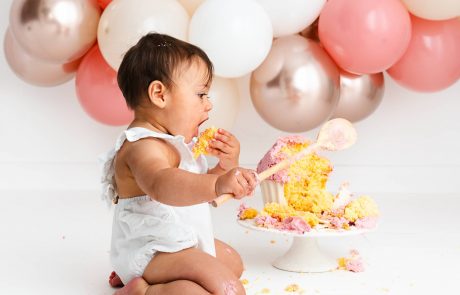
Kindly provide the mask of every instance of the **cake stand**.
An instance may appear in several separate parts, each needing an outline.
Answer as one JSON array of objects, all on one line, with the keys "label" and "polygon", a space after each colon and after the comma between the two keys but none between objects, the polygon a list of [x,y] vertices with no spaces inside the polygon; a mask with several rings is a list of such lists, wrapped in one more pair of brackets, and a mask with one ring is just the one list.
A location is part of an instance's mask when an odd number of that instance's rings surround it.
[{"label": "cake stand", "polygon": [[336,230],[325,228],[313,229],[309,232],[302,234],[257,226],[251,218],[247,220],[238,220],[238,223],[242,226],[252,230],[280,234],[293,237],[293,241],[291,246],[286,253],[275,260],[272,264],[276,268],[287,271],[305,273],[315,273],[332,271],[338,267],[337,259],[322,252],[317,242],[321,238],[334,238],[361,234],[372,231],[374,229],[360,229],[352,227],[350,230]]}]

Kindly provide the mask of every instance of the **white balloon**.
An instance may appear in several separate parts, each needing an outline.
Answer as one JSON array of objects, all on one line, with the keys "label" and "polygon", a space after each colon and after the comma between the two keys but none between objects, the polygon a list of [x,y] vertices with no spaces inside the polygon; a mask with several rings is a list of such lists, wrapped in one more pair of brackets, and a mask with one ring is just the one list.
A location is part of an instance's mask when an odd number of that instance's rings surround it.
[{"label": "white balloon", "polygon": [[410,12],[415,15],[421,18],[432,20],[444,20],[448,19],[453,18],[460,15],[460,0],[402,0],[402,1]]},{"label": "white balloon", "polygon": [[213,105],[211,112],[209,112],[209,120],[204,123],[202,127],[204,129],[212,126],[229,130],[233,127],[240,105],[240,96],[235,80],[229,79],[214,77],[209,93],[210,99]]},{"label": "white balloon", "polygon": [[271,20],[273,27],[273,36],[277,37],[289,35],[297,33],[312,24],[319,15],[326,1],[327,0],[286,0],[282,1],[278,0],[256,0],[267,12]]},{"label": "white balloon", "polygon": [[124,55],[129,48],[136,44],[141,37],[150,32],[155,32],[169,35],[182,40],[186,41],[189,18],[188,13],[180,3],[175,0],[138,0],[134,1],[128,0],[114,0],[105,9],[100,19],[97,34],[100,50],[104,58],[113,69],[118,70],[120,64]]},{"label": "white balloon", "polygon": [[189,34],[189,41],[203,49],[209,56],[215,67],[215,74],[219,76],[232,78],[242,76],[252,71],[260,65],[267,55],[271,47],[273,35],[271,22],[265,10],[254,0],[208,0],[199,6],[192,18],[190,23]]},{"label": "white balloon", "polygon": [[199,5],[201,5],[204,0],[178,0],[182,5],[188,12],[190,16],[192,16]]}]

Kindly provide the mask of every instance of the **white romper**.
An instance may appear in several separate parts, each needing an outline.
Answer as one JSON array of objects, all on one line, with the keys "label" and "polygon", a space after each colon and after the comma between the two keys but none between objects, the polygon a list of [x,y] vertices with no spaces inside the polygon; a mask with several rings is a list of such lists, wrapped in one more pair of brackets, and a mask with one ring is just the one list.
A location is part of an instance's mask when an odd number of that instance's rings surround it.
[{"label": "white romper", "polygon": [[[178,207],[167,205],[156,201],[146,195],[125,199],[119,199],[114,211],[110,259],[114,270],[125,284],[135,277],[141,277],[147,265],[157,251],[166,252],[175,252],[192,247],[196,247],[211,255],[216,256],[209,204],[205,203],[190,206]],[[181,159],[179,168],[196,173],[207,173],[208,166],[205,157],[201,156],[195,161],[191,151],[191,145],[185,144],[183,135],[174,136],[155,132],[145,128],[135,127],[124,131],[119,137],[114,148],[105,155],[102,179],[103,187],[103,197],[110,203],[117,198],[114,179],[114,159],[117,152],[126,140],[133,142],[146,137],[162,138],[172,144],[179,151]]]}]

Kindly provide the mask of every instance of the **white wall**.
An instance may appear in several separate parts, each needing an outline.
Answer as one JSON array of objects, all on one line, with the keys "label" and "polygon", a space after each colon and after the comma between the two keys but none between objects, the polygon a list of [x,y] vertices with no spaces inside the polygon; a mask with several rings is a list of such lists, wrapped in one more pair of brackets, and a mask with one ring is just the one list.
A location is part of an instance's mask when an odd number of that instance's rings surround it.
[{"label": "white wall", "polygon": [[[353,148],[336,154],[327,154],[335,165],[335,170],[330,179],[330,189],[335,189],[340,181],[350,180],[352,190],[369,193],[376,192],[460,192],[459,178],[460,174],[460,121],[458,117],[460,110],[460,82],[441,92],[426,94],[417,93],[401,88],[386,75],[386,91],[382,104],[370,117],[356,124],[359,140]],[[49,189],[97,189],[99,182],[97,155],[110,148],[123,127],[113,127],[101,125],[87,116],[79,105],[74,89],[74,80],[58,87],[48,88],[35,87],[18,80],[8,66],[2,53],[0,59],[0,189],[24,189],[28,190]],[[248,87],[248,76],[238,80],[242,96],[241,109],[233,131],[240,139],[242,148],[241,164],[253,168],[266,151],[282,133],[271,127],[258,116],[250,102]],[[3,35],[8,25],[9,11],[12,0],[0,1],[0,31]],[[318,130],[314,130],[303,135],[314,138]]]}]

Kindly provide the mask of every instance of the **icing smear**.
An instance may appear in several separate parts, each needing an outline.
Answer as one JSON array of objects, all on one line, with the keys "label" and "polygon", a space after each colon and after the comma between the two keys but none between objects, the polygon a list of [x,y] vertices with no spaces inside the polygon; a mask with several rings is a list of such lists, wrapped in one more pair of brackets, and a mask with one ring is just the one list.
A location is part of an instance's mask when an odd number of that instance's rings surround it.
[{"label": "icing smear", "polygon": [[[264,156],[258,164],[257,169],[257,173],[260,173],[265,170],[284,160],[289,158],[291,156],[281,151],[286,146],[290,144],[310,144],[310,141],[298,135],[288,136],[279,138],[276,142]],[[287,169],[284,169],[270,176],[268,179],[283,184],[288,182],[289,178]]]}]

